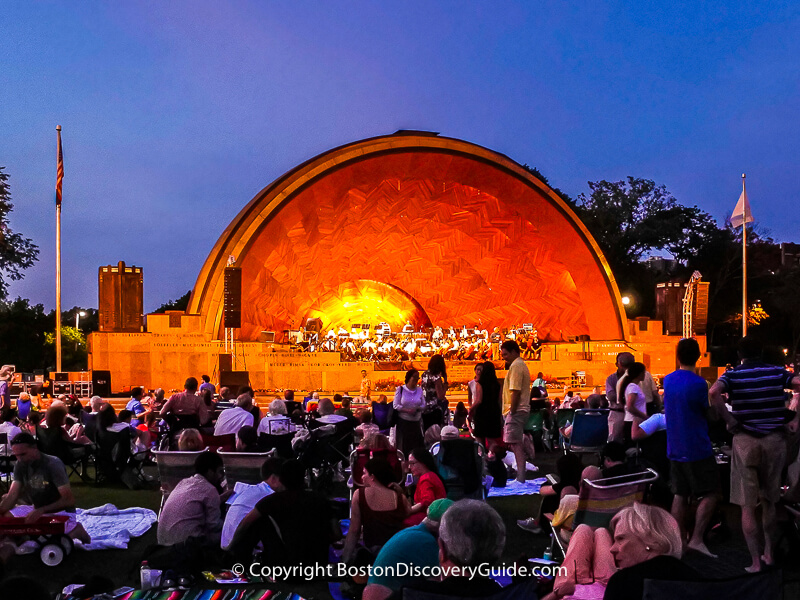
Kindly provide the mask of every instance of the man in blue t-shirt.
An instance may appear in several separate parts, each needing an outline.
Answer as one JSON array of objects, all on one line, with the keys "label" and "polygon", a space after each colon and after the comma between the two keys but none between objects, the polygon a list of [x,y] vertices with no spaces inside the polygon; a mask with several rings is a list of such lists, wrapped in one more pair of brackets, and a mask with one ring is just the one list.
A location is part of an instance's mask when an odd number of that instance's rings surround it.
[{"label": "man in blue t-shirt", "polygon": [[142,387],[134,387],[131,391],[131,398],[126,405],[126,410],[130,411],[133,417],[130,425],[135,428],[141,423],[144,422],[144,418],[149,411],[142,403],[143,391]]},{"label": "man in blue t-shirt", "polygon": [[[762,359],[762,348],[759,340],[746,336],[739,341],[740,365],[720,376],[709,392],[711,403],[733,435],[730,488],[730,502],[741,507],[743,532],[753,561],[747,572],[758,572],[765,566],[772,566],[774,548],[777,537],[776,524],[776,504],[780,500],[782,472],[787,456],[786,425],[794,433],[798,427],[798,415],[786,409],[788,387],[800,392],[800,378],[782,367],[765,363]],[[727,394],[730,411],[722,394]],[[761,509],[761,518],[756,517],[759,505]]]},{"label": "man in blue t-shirt", "polygon": [[677,357],[680,368],[664,377],[664,405],[667,435],[667,454],[670,461],[671,486],[674,496],[671,513],[682,527],[685,521],[687,501],[693,496],[699,501],[695,519],[695,526],[688,544],[689,548],[713,557],[704,542],[704,535],[719,500],[719,474],[708,431],[707,415],[709,408],[708,383],[695,373],[695,366],[701,354],[697,340],[689,338],[679,340],[677,347]]}]

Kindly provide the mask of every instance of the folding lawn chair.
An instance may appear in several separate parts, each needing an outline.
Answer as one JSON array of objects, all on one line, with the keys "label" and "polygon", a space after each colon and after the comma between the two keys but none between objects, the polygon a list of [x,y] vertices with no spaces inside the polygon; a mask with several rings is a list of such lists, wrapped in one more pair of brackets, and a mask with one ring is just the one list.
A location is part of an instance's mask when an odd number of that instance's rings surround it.
[{"label": "folding lawn chair", "polygon": [[[648,487],[658,479],[658,474],[652,468],[638,473],[596,480],[592,481],[584,479],[581,484],[579,492],[578,507],[573,520],[573,531],[581,524],[585,524],[593,528],[609,528],[612,518],[622,509],[644,500]],[[551,535],[551,554],[557,544],[563,557],[565,551],[564,543],[556,530]]]},{"label": "folding lawn chair", "polygon": [[227,483],[227,489],[233,490],[237,482],[253,485],[257,484],[261,482],[261,468],[266,460],[272,456],[271,452],[256,453],[230,452],[219,450],[218,454],[222,457],[225,470],[225,476]]},{"label": "folding lawn chair", "polygon": [[575,411],[572,426],[572,432],[568,443],[564,443],[564,451],[568,449],[575,454],[600,453],[608,440],[608,419],[609,409],[581,409]]},{"label": "folding lawn chair", "polygon": [[485,490],[483,484],[483,477],[485,458],[485,451],[482,445],[473,439],[459,438],[435,443],[430,450],[439,473],[447,492],[447,497],[453,500],[464,498],[485,499]]},{"label": "folding lawn chair", "polygon": [[159,513],[169,495],[181,480],[192,476],[196,473],[194,465],[196,458],[206,450],[199,451],[153,451],[152,453],[156,461],[162,493],[162,499]]}]

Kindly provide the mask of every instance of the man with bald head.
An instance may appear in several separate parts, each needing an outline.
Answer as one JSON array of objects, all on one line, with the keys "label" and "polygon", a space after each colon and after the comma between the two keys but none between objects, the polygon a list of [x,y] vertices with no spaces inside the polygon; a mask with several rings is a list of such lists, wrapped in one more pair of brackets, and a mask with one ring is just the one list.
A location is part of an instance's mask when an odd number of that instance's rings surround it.
[{"label": "man with bald head", "polygon": [[608,440],[620,442],[624,441],[624,432],[625,400],[618,398],[618,383],[621,378],[629,367],[635,362],[635,358],[633,354],[629,352],[622,352],[617,355],[616,362],[617,370],[606,378],[605,389],[610,411],[608,416],[609,434]]}]

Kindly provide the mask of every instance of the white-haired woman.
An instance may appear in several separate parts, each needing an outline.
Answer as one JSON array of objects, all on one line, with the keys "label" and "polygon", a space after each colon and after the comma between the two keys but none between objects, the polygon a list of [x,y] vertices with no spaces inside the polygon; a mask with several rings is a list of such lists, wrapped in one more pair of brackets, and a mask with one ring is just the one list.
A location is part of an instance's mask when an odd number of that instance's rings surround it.
[{"label": "white-haired woman", "polygon": [[268,415],[259,422],[257,430],[259,434],[262,433],[270,434],[270,423],[277,420],[288,420],[285,402],[282,399],[276,398],[269,404],[268,411]]},{"label": "white-haired woman", "polygon": [[564,562],[566,573],[558,575],[555,580],[553,593],[547,596],[544,600],[578,597],[584,599],[608,600],[639,599],[643,596],[644,579],[679,580],[694,581],[700,579],[695,571],[680,561],[682,550],[680,529],[674,518],[666,511],[658,507],[636,503],[619,512],[611,521],[613,536],[604,528],[593,530],[586,525],[579,525],[572,535]]}]

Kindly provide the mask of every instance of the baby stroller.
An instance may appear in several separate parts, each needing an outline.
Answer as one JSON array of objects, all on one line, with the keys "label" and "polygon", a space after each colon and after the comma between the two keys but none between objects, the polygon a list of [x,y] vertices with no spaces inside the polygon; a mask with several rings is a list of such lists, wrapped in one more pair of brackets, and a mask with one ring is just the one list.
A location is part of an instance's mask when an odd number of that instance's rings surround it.
[{"label": "baby stroller", "polygon": [[354,426],[352,421],[344,420],[333,424],[326,424],[313,421],[309,423],[308,435],[301,437],[295,447],[298,458],[307,469],[311,488],[321,492],[331,492],[335,481],[339,480],[343,481],[343,470],[348,464],[348,459],[354,443]]}]

